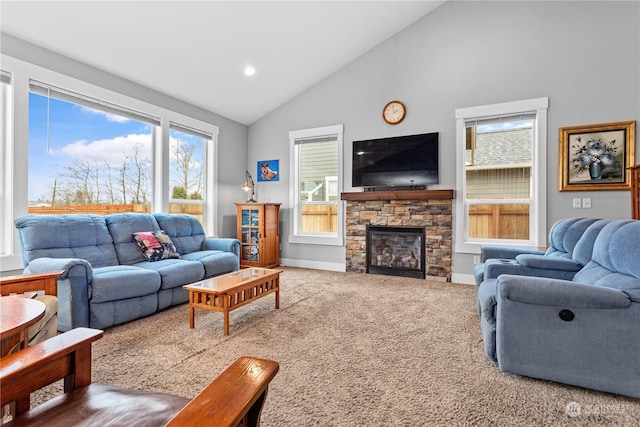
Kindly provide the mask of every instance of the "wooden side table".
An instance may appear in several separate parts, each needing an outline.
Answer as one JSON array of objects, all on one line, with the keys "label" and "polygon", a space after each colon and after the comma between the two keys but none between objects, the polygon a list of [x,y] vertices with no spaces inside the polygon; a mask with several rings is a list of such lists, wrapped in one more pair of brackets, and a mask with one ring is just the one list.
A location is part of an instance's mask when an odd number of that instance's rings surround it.
[{"label": "wooden side table", "polygon": [[0,337],[1,345],[0,356],[5,356],[16,349],[22,349],[26,347],[28,340],[28,328],[44,317],[45,311],[45,304],[39,301],[33,299],[17,296],[0,297]]}]

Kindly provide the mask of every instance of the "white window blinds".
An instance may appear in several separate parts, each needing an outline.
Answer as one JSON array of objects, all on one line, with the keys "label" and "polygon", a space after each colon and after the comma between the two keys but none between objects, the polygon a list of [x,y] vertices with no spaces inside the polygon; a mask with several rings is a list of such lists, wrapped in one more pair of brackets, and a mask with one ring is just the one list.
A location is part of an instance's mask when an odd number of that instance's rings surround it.
[{"label": "white window blinds", "polygon": [[55,98],[64,101],[84,106],[85,107],[113,114],[135,120],[158,126],[160,125],[160,118],[146,113],[137,111],[126,107],[114,104],[71,91],[34,80],[30,80],[29,85],[30,91],[37,94],[51,98]]},{"label": "white window blinds", "polygon": [[179,132],[185,133],[194,136],[202,138],[208,140],[212,140],[213,136],[211,133],[183,125],[178,124],[174,123],[170,123],[170,129]]},{"label": "white window blinds", "polygon": [[8,72],[3,70],[0,70],[0,83],[11,84],[11,73]]}]

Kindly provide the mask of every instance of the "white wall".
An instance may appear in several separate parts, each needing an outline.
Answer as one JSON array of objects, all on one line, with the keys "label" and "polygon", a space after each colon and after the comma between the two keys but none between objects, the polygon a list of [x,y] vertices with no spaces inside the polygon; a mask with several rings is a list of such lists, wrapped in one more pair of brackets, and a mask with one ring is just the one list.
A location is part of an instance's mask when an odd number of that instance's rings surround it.
[{"label": "white wall", "polygon": [[[360,139],[438,131],[441,139],[441,185],[432,188],[455,188],[455,109],[474,106],[549,96],[547,163],[548,167],[547,224],[551,225],[560,218],[576,216],[623,218],[630,216],[630,195],[628,191],[558,192],[558,128],[566,126],[640,119],[640,2],[526,2],[449,1],[432,13],[250,126],[248,134],[248,168],[255,168],[256,160],[280,159],[280,182],[258,184],[258,196],[261,201],[282,202],[281,225],[282,258],[295,265],[344,265],[344,248],[315,246],[286,243],[289,227],[289,164],[288,131],[344,123],[345,191],[351,191],[351,141]],[[382,107],[391,99],[401,99],[408,108],[407,118],[397,126],[386,125],[381,118]],[[472,273],[472,255],[454,254],[453,265],[454,277],[468,279]],[[571,204],[572,197],[591,197],[593,206],[590,210],[573,210]],[[640,152],[640,143],[636,140],[636,152]]]}]

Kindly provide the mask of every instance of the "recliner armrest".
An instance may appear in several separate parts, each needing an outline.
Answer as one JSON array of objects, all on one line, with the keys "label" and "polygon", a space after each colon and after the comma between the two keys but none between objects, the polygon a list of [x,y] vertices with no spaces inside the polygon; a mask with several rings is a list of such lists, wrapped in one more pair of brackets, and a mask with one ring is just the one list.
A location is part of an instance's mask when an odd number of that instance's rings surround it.
[{"label": "recliner armrest", "polygon": [[520,265],[531,268],[567,271],[578,271],[584,266],[572,259],[568,258],[543,256],[543,255],[520,254],[516,258],[516,260]]},{"label": "recliner armrest", "polygon": [[16,401],[16,412],[17,416],[29,409],[29,394],[60,379],[64,379],[64,388],[66,392],[91,383],[91,343],[103,337],[103,331],[94,329],[82,328],[77,328],[11,354],[0,359],[0,382],[2,386],[0,404],[4,405]]},{"label": "recliner armrest", "polygon": [[628,307],[633,303],[628,295],[620,290],[606,287],[563,280],[538,277],[506,275],[502,275],[497,279],[498,293],[497,300],[507,300],[524,304],[579,309],[619,309]]},{"label": "recliner armrest", "polygon": [[492,246],[485,246],[481,248],[481,262],[485,262],[489,259],[501,258],[504,259],[515,259],[517,255],[523,254],[527,254],[544,255],[545,251],[524,248],[514,247]]},{"label": "recliner armrest", "polygon": [[244,356],[238,359],[226,369],[192,400],[168,423],[166,427],[173,427],[193,425],[237,426],[243,421],[242,426],[255,426],[259,424],[260,413],[266,396],[268,385],[279,370],[279,364],[275,361]]}]

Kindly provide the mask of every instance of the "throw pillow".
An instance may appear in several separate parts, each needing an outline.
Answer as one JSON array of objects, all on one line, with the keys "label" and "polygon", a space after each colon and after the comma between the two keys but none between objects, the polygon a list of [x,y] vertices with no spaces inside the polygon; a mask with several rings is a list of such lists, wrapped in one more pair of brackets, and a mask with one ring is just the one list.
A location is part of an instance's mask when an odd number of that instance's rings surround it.
[{"label": "throw pillow", "polygon": [[180,255],[177,251],[175,246],[167,234],[162,230],[149,232],[141,232],[133,233],[132,237],[136,242],[142,251],[144,256],[148,261],[153,262],[165,259],[180,258]]}]

